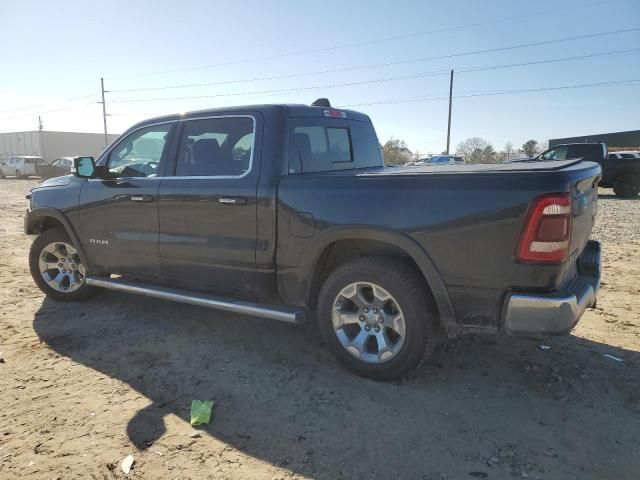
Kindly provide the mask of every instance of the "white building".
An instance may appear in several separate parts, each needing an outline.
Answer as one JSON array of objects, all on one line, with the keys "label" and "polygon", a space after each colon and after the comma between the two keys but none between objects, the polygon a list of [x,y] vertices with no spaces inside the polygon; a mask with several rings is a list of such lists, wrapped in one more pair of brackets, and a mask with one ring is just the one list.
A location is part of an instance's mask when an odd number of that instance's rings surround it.
[{"label": "white building", "polygon": [[[57,158],[65,156],[79,156],[86,155],[97,156],[105,147],[104,134],[92,133],[45,131],[27,131],[23,132],[0,133],[0,161],[12,155],[32,155],[42,157],[45,163],[50,163]],[[108,143],[113,142],[119,134],[109,134]]]}]

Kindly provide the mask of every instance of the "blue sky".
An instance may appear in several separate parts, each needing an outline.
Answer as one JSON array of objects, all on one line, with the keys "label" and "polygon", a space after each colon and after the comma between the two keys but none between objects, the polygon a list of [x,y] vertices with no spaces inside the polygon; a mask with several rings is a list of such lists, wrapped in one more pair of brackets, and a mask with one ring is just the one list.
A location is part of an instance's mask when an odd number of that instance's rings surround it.
[{"label": "blue sky", "polygon": [[[102,131],[101,105],[97,105],[100,77],[105,77],[110,134],[120,132],[137,121],[158,114],[238,104],[265,103],[309,103],[319,96],[328,97],[334,105],[348,105],[422,96],[446,96],[449,87],[447,74],[358,85],[259,95],[246,92],[331,85],[468,68],[526,62],[640,48],[640,31],[484,54],[290,78],[188,88],[127,92],[119,90],[215,82],[337,69],[467,52],[623,29],[640,27],[640,0],[492,1],[275,1],[124,1],[92,2],[70,0],[64,2],[3,0],[0,4],[2,73],[0,77],[0,131],[33,130],[37,125],[37,116],[41,113],[46,130]],[[500,150],[508,140],[518,146],[530,138],[539,139],[640,128],[640,83],[622,85],[453,99],[452,146],[471,136],[484,137]],[[456,74],[453,93],[539,88],[634,79],[640,79],[640,51],[578,60]],[[446,145],[447,100],[436,100],[356,107],[371,116],[382,142],[391,136],[404,139],[413,151],[440,152]],[[238,94],[207,98],[131,102],[127,100]],[[365,44],[302,54],[290,54],[356,43]],[[461,26],[447,31],[421,35],[412,34]],[[405,35],[399,39],[375,41]]]}]

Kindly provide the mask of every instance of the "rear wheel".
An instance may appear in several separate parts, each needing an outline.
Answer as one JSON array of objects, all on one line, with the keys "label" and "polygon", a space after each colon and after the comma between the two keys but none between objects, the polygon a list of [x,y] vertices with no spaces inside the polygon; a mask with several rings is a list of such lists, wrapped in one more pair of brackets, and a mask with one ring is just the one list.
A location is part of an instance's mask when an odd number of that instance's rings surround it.
[{"label": "rear wheel", "polygon": [[65,231],[61,228],[52,228],[39,235],[32,244],[29,257],[30,270],[35,283],[47,296],[60,301],[72,301],[85,299],[93,295],[97,289],[86,284],[87,273],[78,253]]},{"label": "rear wheel", "polygon": [[616,179],[613,186],[614,192],[619,196],[625,198],[631,198],[637,196],[640,191],[640,177],[633,175],[627,174],[629,175],[623,175]]},{"label": "rear wheel", "polygon": [[341,364],[356,374],[376,380],[392,380],[407,374],[417,366],[422,359],[431,355],[437,345],[437,313],[424,281],[412,268],[395,259],[379,257],[363,257],[342,266],[331,274],[321,289],[318,301],[318,317],[319,327],[326,345]]}]

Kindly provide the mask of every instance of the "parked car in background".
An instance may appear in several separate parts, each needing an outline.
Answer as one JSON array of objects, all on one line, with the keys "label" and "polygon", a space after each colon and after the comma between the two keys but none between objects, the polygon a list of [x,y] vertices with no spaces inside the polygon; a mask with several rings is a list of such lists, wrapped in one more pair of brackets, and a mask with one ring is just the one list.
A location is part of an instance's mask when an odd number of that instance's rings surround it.
[{"label": "parked car in background", "polygon": [[616,152],[608,153],[606,143],[578,143],[574,144],[563,144],[552,147],[531,160],[560,160],[581,159],[599,163],[602,168],[602,178],[599,185],[606,188],[613,188],[616,195],[625,198],[631,198],[637,196],[640,191],[640,157],[635,156],[633,152]]},{"label": "parked car in background", "polygon": [[41,157],[33,156],[21,156],[17,155],[15,156],[10,156],[4,163],[0,163],[0,177],[4,178],[8,176],[14,176],[17,178],[25,178],[32,175],[36,175],[35,166],[42,161]]},{"label": "parked car in background", "polygon": [[640,158],[640,151],[619,151],[615,152],[611,152],[608,154],[608,158],[611,159],[629,159]]},{"label": "parked car in background", "polygon": [[588,238],[595,221],[599,164],[572,160],[513,164],[386,167],[370,117],[356,111],[335,109],[327,106],[267,105],[222,108],[151,119],[133,126],[97,158],[75,157],[74,175],[44,181],[30,192],[25,232],[37,236],[29,253],[30,270],[37,285],[52,299],[67,301],[85,299],[101,287],[295,323],[314,318],[329,349],[344,366],[361,375],[380,380],[399,378],[431,355],[442,338],[478,331],[524,335],[563,334],[571,330],[585,310],[595,304],[600,278],[600,246]]},{"label": "parked car in background", "polygon": [[37,175],[43,178],[51,178],[70,174],[73,164],[73,157],[60,157],[52,162],[51,164],[37,164],[35,167],[36,176]]}]

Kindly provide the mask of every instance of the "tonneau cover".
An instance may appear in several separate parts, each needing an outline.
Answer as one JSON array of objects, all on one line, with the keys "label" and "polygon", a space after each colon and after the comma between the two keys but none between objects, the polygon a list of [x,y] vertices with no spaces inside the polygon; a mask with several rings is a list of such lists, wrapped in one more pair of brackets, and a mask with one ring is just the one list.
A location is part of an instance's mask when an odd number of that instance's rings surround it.
[{"label": "tonneau cover", "polygon": [[570,160],[540,161],[530,161],[490,164],[467,164],[445,165],[406,166],[392,167],[388,167],[381,169],[385,174],[438,173],[448,174],[455,173],[489,172],[540,171],[551,171],[560,170],[572,166],[582,161],[579,159],[572,159]]}]

